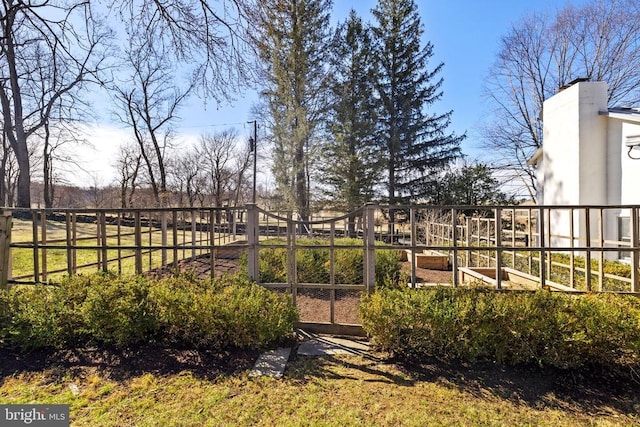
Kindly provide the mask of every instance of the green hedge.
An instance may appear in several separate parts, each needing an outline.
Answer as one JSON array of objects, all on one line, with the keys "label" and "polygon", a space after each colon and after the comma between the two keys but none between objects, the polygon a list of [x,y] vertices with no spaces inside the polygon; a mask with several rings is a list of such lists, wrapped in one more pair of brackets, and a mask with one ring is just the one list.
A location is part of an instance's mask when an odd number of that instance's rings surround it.
[{"label": "green hedge", "polygon": [[[330,283],[330,249],[321,248],[317,246],[328,246],[328,240],[303,238],[296,241],[298,248],[296,252],[297,278],[297,283]],[[344,238],[335,239],[334,264],[335,283],[342,284],[362,284],[364,280],[363,255],[365,251],[361,248],[343,248],[339,246],[362,246],[362,239]],[[397,250],[377,249],[375,253],[375,283],[377,287],[397,287],[409,280],[401,274],[401,259]],[[259,252],[259,266],[260,282],[265,283],[285,283],[287,279],[286,249],[278,246],[273,248],[261,248]],[[287,241],[281,239],[269,239],[260,243],[264,245],[285,246]],[[247,259],[245,254],[240,261],[246,271]],[[316,246],[308,249],[303,246]]]},{"label": "green hedge", "polygon": [[0,347],[28,350],[38,348],[70,348],[89,344],[125,347],[153,342],[162,342],[170,345],[197,348],[221,349],[226,347],[261,348],[291,337],[298,314],[289,296],[277,294],[241,278],[233,277],[211,281],[198,280],[187,275],[158,281],[141,277],[123,279],[107,274],[96,274],[89,276],[76,276],[64,279],[60,286],[19,286],[0,292]]},{"label": "green hedge", "polygon": [[426,290],[383,290],[364,297],[360,306],[360,314],[364,329],[381,349],[407,358],[433,357],[445,359],[460,359],[469,361],[488,360],[506,364],[533,363],[547,366],[564,367],[607,366],[640,366],[640,298],[609,294],[593,294],[577,296],[541,291],[532,293],[500,292],[483,289],[439,288]]}]

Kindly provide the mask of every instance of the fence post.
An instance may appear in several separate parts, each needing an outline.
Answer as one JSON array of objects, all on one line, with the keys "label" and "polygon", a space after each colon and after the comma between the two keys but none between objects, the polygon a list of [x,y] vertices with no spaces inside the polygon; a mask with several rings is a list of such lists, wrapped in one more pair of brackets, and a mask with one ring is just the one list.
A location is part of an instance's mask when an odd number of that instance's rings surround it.
[{"label": "fence post", "polygon": [[416,253],[417,237],[417,232],[415,208],[411,206],[410,211],[411,237],[411,257],[410,261],[411,269],[411,287],[412,289],[416,288],[416,269],[417,257]]},{"label": "fence post", "polygon": [[38,225],[39,219],[38,212],[34,210],[32,213],[32,228],[33,250],[33,260],[34,272],[33,276],[34,278],[34,282],[39,283],[40,281],[40,275],[39,252],[38,254],[39,248]]},{"label": "fence post", "polygon": [[66,241],[67,247],[66,251],[67,263],[67,273],[70,277],[74,272],[74,267],[72,251],[72,234],[70,213],[66,211],[65,218]]},{"label": "fence post", "polygon": [[[571,288],[575,288],[575,252],[573,249],[575,245],[574,215],[575,216],[574,208],[570,208],[570,245],[571,249],[570,262],[570,273],[569,282]],[[578,241],[578,246],[580,243]]]},{"label": "fence post", "polygon": [[166,214],[168,213],[164,210],[160,211],[161,227],[161,243],[162,247],[161,252],[161,267],[167,267],[168,262],[167,251],[168,238],[167,235],[168,227]]},{"label": "fence post", "polygon": [[538,241],[540,249],[539,254],[539,262],[540,284],[541,289],[544,289],[545,285],[546,275],[546,252],[545,231],[546,227],[545,222],[545,212],[544,208],[540,207],[538,211]]},{"label": "fence post", "polygon": [[586,206],[585,211],[585,233],[586,243],[585,266],[585,278],[586,288],[588,292],[592,292],[591,267],[591,231],[590,208]]},{"label": "fence post", "polygon": [[632,267],[631,274],[631,292],[640,292],[639,275],[638,268],[639,270],[639,256],[638,247],[640,246],[638,208],[634,206],[631,210],[631,218],[630,222],[631,234],[631,256],[632,260],[631,267]]},{"label": "fence post", "polygon": [[135,274],[139,275],[142,274],[142,252],[141,219],[141,215],[140,211],[136,210],[134,219],[135,223],[134,222],[135,230],[134,228],[135,251]]},{"label": "fence post", "polygon": [[10,247],[11,239],[12,217],[11,212],[5,210],[0,217],[0,289],[8,289],[9,268],[10,262]]},{"label": "fence post", "polygon": [[500,290],[502,289],[502,248],[501,250],[502,242],[502,212],[501,208],[495,208],[495,233],[496,255],[496,281],[497,289]]},{"label": "fence post", "polygon": [[258,212],[255,204],[251,203],[246,203],[247,215],[247,222],[246,229],[248,248],[248,273],[250,278],[257,283],[259,283],[258,258],[258,226],[259,222],[258,217]]},{"label": "fence post", "polygon": [[456,208],[451,208],[452,223],[453,257],[452,261],[453,279],[453,286],[457,288],[459,284],[458,271],[458,265],[457,232],[457,216],[458,214]]},{"label": "fence post", "polygon": [[471,217],[467,216],[466,217],[466,239],[465,244],[467,248],[467,251],[465,263],[465,267],[471,267],[471,259],[472,253],[470,247],[471,249],[472,240],[471,236],[472,232],[472,221]]},{"label": "fence post", "polygon": [[46,249],[47,241],[47,220],[46,211],[41,211],[41,245],[43,246],[41,250],[41,273],[42,281],[47,281],[47,247]]},{"label": "fence post", "polygon": [[366,227],[365,232],[365,242],[366,258],[365,265],[366,271],[365,278],[366,282],[365,285],[367,294],[373,292],[375,288],[375,211],[377,207],[376,204],[368,203],[365,208]]}]

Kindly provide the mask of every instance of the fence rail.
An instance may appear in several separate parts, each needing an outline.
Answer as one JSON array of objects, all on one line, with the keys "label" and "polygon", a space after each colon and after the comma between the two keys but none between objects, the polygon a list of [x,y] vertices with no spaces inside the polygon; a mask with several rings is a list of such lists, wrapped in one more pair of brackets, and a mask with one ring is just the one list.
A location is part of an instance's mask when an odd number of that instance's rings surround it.
[{"label": "fence rail", "polygon": [[59,278],[63,274],[70,275],[94,270],[115,271],[120,274],[140,274],[156,268],[165,268],[183,259],[194,258],[200,255],[213,253],[216,248],[232,243],[244,234],[246,211],[243,207],[219,209],[210,208],[206,209],[158,209],[136,210],[127,209],[111,210],[14,210],[12,214],[13,224],[9,268],[9,283],[37,283]]},{"label": "fence rail", "polygon": [[[227,248],[246,252],[247,271],[251,277],[267,286],[290,290],[295,294],[300,289],[353,289],[371,290],[375,281],[375,259],[377,251],[389,249],[407,254],[407,280],[412,287],[431,282],[419,265],[419,259],[429,253],[446,256],[450,267],[448,279],[438,281],[456,286],[469,277],[464,271],[476,269],[493,270],[493,280],[498,288],[508,285],[503,269],[517,270],[535,278],[537,287],[553,286],[584,291],[610,291],[639,293],[640,206],[384,206],[370,205],[338,217],[301,221],[293,214],[268,212],[251,205],[239,208],[114,209],[57,209],[11,210],[11,232],[0,229],[0,257],[3,253],[8,266],[0,270],[0,278],[11,283],[35,283],[55,281],[62,276],[98,270],[129,274],[140,274],[156,269],[176,268],[181,260],[208,257],[212,276],[215,272],[217,255]],[[286,271],[276,279],[261,277],[261,261],[267,249],[280,250],[286,260]],[[353,255],[359,250],[362,254],[356,283],[346,283],[336,259],[337,255]],[[327,272],[310,279],[303,270],[306,257],[314,256],[312,249],[327,249]]]}]

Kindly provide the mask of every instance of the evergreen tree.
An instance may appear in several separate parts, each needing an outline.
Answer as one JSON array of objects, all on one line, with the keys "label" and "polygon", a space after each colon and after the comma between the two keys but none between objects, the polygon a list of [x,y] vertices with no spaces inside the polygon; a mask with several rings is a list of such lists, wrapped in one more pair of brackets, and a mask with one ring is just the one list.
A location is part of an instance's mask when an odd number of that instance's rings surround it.
[{"label": "evergreen tree", "polygon": [[277,187],[285,202],[285,208],[295,210],[303,221],[307,221],[310,214],[310,178],[313,155],[317,149],[320,119],[326,108],[325,94],[326,77],[325,60],[330,32],[329,20],[330,0],[266,0],[261,5],[261,28],[257,38],[261,61],[264,65],[264,83],[266,88],[261,94],[269,119],[273,150],[273,172]]},{"label": "evergreen tree", "polygon": [[[376,21],[373,30],[376,46],[376,62],[381,74],[376,85],[381,104],[379,121],[380,139],[386,154],[385,163],[388,200],[389,204],[406,203],[426,200],[436,172],[444,168],[460,154],[459,145],[466,135],[458,136],[447,132],[451,112],[439,114],[426,110],[442,97],[441,87],[443,80],[438,77],[443,67],[442,62],[432,70],[428,70],[428,61],[434,53],[431,42],[421,47],[422,26],[415,2],[411,0],[380,0],[372,12]],[[393,223],[393,211],[390,217]]]},{"label": "evergreen tree", "polygon": [[[327,194],[337,207],[351,212],[373,199],[375,186],[380,181],[380,155],[376,146],[375,126],[377,120],[374,82],[375,74],[372,58],[370,31],[352,9],[347,20],[337,28],[332,44],[330,96],[331,94],[330,111],[327,122],[328,139],[324,146],[323,182],[327,187]],[[353,221],[350,221],[350,232],[354,231]]]},{"label": "evergreen tree", "polygon": [[430,195],[429,202],[433,204],[446,205],[476,205],[509,204],[518,203],[515,198],[506,194],[501,188],[501,184],[494,175],[489,165],[482,163],[475,164],[465,164],[458,168],[453,169],[445,173],[439,181],[435,185]]}]

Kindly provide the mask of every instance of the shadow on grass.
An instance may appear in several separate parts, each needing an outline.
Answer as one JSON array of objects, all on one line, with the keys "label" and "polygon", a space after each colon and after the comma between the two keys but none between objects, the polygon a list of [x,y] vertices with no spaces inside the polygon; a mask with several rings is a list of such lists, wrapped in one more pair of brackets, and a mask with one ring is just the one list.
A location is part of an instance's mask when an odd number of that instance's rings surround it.
[{"label": "shadow on grass", "polygon": [[[470,364],[435,360],[406,361],[373,355],[328,356],[318,357],[297,356],[288,364],[284,381],[302,386],[320,380],[351,381],[398,386],[410,393],[411,387],[427,382],[443,387],[455,389],[480,399],[499,399],[535,409],[552,408],[577,414],[598,415],[615,413],[630,414],[640,418],[640,384],[636,373],[565,370],[527,366],[503,366],[491,363]],[[0,349],[0,382],[7,376],[40,372],[48,370],[53,377],[84,376],[96,373],[115,381],[122,381],[149,373],[160,376],[174,375],[185,371],[200,379],[215,380],[228,375],[242,375],[251,369],[259,355],[259,351],[233,350],[212,352],[187,349],[178,349],[152,345],[138,348],[125,350],[102,348],[89,348],[53,351],[36,351],[26,354],[18,354]]]},{"label": "shadow on grass", "polygon": [[630,370],[624,371],[608,371],[600,369],[562,369],[532,365],[508,366],[487,362],[471,364],[427,360],[420,363],[405,361],[396,361],[401,370],[419,381],[437,382],[480,398],[492,396],[508,401],[516,405],[524,405],[534,408],[554,408],[559,410],[591,415],[609,413],[612,409],[625,414],[632,414],[636,417],[640,416],[640,379],[636,373]]},{"label": "shadow on grass", "polygon": [[376,358],[372,357],[351,355],[345,356],[326,355],[321,357],[298,356],[287,365],[286,378],[301,384],[320,378],[327,380],[352,380],[368,382],[386,383],[404,387],[412,387],[416,382],[410,375],[406,375],[396,369],[390,369],[391,366]]},{"label": "shadow on grass", "polygon": [[302,384],[318,379],[329,380],[351,380],[394,384],[401,387],[411,387],[421,382],[429,382],[448,388],[453,388],[480,399],[500,399],[518,406],[526,406],[536,409],[555,409],[578,414],[597,415],[619,413],[640,417],[640,380],[635,372],[607,372],[595,370],[565,370],[532,366],[506,366],[490,363],[480,363],[472,364],[434,360],[412,361],[384,358],[329,355],[321,357],[299,357],[289,364],[286,374],[287,378]]}]

